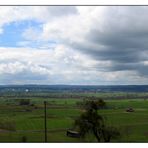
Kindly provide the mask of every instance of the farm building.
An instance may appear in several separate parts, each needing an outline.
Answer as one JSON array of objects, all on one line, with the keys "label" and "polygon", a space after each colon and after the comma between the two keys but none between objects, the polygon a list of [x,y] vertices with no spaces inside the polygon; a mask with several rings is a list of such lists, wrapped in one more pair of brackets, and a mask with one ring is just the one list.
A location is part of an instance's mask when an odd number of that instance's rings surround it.
[{"label": "farm building", "polygon": [[134,112],[134,109],[133,108],[130,108],[126,109],[126,112]]},{"label": "farm building", "polygon": [[76,131],[68,130],[67,131],[66,135],[70,137],[79,138],[80,137],[80,133]]}]

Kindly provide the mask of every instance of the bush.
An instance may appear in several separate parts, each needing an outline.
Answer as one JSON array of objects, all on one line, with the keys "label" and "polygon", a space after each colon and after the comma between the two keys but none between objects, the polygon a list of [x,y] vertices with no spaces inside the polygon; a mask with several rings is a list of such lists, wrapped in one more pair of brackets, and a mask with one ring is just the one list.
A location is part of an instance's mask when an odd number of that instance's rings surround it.
[{"label": "bush", "polygon": [[35,106],[32,102],[32,104],[29,105],[33,107]]},{"label": "bush", "polygon": [[20,99],[19,105],[30,105],[30,99]]},{"label": "bush", "polygon": [[26,136],[22,136],[21,141],[21,142],[25,143],[23,142],[27,142],[27,137]]}]

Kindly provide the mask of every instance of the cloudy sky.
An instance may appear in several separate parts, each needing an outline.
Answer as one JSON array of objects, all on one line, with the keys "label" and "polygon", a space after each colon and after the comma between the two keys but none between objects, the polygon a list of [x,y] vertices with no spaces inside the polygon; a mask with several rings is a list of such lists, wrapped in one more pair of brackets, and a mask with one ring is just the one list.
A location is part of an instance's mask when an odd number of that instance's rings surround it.
[{"label": "cloudy sky", "polygon": [[148,6],[76,6],[19,6],[0,6],[0,84],[80,84],[99,85],[132,84],[148,84]]}]

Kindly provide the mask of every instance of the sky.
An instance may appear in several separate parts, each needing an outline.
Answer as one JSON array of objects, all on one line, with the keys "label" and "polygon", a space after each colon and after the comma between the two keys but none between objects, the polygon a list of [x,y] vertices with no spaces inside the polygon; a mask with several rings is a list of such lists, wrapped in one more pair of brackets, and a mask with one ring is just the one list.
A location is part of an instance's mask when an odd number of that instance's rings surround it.
[{"label": "sky", "polygon": [[148,84],[148,6],[0,6],[0,85],[15,84],[53,84],[88,85],[135,85]]}]

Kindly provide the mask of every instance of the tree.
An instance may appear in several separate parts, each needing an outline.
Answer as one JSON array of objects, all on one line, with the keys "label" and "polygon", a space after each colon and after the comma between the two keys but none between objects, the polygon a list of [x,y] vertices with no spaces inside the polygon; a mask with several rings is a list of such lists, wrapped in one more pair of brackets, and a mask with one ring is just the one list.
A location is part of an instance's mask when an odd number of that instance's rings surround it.
[{"label": "tree", "polygon": [[96,103],[98,107],[98,109],[102,109],[106,107],[106,104],[104,100],[100,99],[96,101]]},{"label": "tree", "polygon": [[112,138],[113,139],[118,139],[116,138],[120,137],[120,133],[117,129],[117,128],[110,126],[104,126],[102,129],[102,137],[105,143],[106,142],[110,142]]},{"label": "tree", "polygon": [[84,107],[86,110],[95,109],[93,110],[104,109],[106,107],[106,103],[101,99],[97,100],[88,100],[84,101],[83,105],[84,103]]},{"label": "tree", "polygon": [[93,101],[89,101],[86,106],[88,106],[84,109],[86,109],[86,111],[80,115],[80,117],[75,120],[75,125],[77,128],[79,132],[81,137],[84,138],[85,138],[86,134],[91,133],[95,136],[98,142],[104,141],[105,142],[110,142],[111,139],[119,137],[120,134],[116,128],[112,127],[106,126],[104,120],[102,116],[98,114],[98,105],[97,103]]},{"label": "tree", "polygon": [[94,110],[89,110],[87,111],[80,116],[79,118],[75,120],[75,126],[77,126],[80,133],[80,135],[83,139],[86,135],[86,134],[91,133],[93,133],[97,139],[99,143],[101,140],[101,131],[103,124],[103,120],[102,116],[98,115],[96,111]]}]

